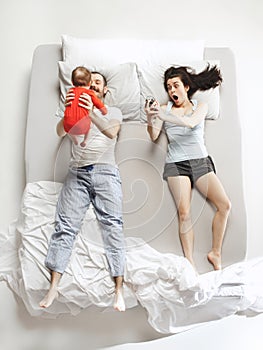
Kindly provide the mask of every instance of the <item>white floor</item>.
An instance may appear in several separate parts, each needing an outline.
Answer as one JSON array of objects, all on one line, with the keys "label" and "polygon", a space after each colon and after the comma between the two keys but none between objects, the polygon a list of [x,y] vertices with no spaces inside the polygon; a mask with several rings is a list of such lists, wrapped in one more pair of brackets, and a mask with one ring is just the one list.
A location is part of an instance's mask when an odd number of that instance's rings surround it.
[{"label": "white floor", "polygon": [[167,350],[186,350],[190,349],[201,350],[263,350],[263,314],[249,318],[238,316],[233,316],[217,321],[210,322],[209,324],[178,334],[155,340],[142,343],[132,344],[125,344],[111,347],[107,347],[107,350],[158,350],[162,349]]},{"label": "white floor", "polygon": [[[92,317],[83,311],[80,315],[62,320],[41,320],[29,316],[23,305],[16,298],[3,281],[0,285],[0,350],[90,350],[94,349],[129,350],[156,350],[165,349],[186,350],[190,349],[203,350],[263,350],[263,314],[251,317],[237,316],[237,315],[213,322],[176,335],[168,336],[161,335],[156,332],[148,325],[147,316],[142,308],[130,310],[132,322],[125,329],[121,329],[119,320],[120,314],[116,313],[101,314],[101,317],[109,317],[109,329],[105,330],[92,328],[93,322]],[[136,315],[139,322],[133,322]]]}]

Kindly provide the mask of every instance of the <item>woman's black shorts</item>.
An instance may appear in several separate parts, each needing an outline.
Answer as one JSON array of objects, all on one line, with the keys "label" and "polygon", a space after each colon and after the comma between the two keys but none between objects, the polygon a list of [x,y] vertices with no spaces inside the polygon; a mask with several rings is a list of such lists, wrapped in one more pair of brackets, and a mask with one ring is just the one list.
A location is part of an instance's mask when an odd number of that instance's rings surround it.
[{"label": "woman's black shorts", "polygon": [[186,176],[190,177],[191,185],[193,188],[193,184],[197,181],[197,179],[206,174],[210,172],[212,172],[216,173],[216,170],[213,162],[211,157],[209,156],[205,158],[194,159],[177,162],[171,163],[166,163],[164,168],[163,177],[166,181],[168,177],[181,176]]}]

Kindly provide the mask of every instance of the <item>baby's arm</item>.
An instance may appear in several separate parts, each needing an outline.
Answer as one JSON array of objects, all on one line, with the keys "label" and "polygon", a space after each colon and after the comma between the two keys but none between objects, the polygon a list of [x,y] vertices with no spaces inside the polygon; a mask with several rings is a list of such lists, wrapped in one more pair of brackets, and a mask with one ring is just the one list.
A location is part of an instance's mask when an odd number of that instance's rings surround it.
[{"label": "baby's arm", "polygon": [[103,115],[106,115],[108,113],[107,109],[103,103],[97,96],[92,94],[91,96],[92,102],[95,107],[100,110]]}]

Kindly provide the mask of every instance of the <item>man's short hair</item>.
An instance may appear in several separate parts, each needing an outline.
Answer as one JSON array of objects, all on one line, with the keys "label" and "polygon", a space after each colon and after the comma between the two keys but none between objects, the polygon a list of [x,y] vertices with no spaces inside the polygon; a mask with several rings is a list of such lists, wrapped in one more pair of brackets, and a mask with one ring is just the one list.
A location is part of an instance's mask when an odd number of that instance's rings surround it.
[{"label": "man's short hair", "polygon": [[92,71],[91,74],[100,74],[98,75],[102,76],[104,84],[104,86],[107,86],[107,81],[105,76],[101,73],[97,71]]}]

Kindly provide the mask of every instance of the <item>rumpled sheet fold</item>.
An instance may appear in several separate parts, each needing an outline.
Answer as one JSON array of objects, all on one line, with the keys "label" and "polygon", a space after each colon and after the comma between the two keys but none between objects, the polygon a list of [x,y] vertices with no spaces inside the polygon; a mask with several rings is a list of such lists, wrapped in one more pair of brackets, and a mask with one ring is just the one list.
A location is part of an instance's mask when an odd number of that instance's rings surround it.
[{"label": "rumpled sheet fold", "polygon": [[[9,232],[0,234],[0,280],[4,280],[15,293],[21,297],[30,315],[51,318],[55,318],[62,314],[77,315],[81,310],[93,305],[104,308],[112,308],[114,296],[114,282],[110,276],[99,227],[92,207],[88,210],[81,230],[76,240],[70,262],[59,284],[59,296],[49,308],[43,309],[39,307],[39,303],[48,290],[50,281],[50,274],[44,265],[49,239],[53,231],[56,205],[61,184],[53,182],[42,181],[28,184],[25,189],[21,205],[21,216],[9,226]],[[198,275],[186,258],[170,253],[160,253],[142,240],[134,237],[126,237],[126,262],[124,292],[126,307],[130,309],[139,303],[147,310],[149,324],[157,331],[161,333],[177,333],[209,321],[216,320],[237,313],[263,313],[263,258],[259,258],[234,264],[220,271],[214,271]]]}]

